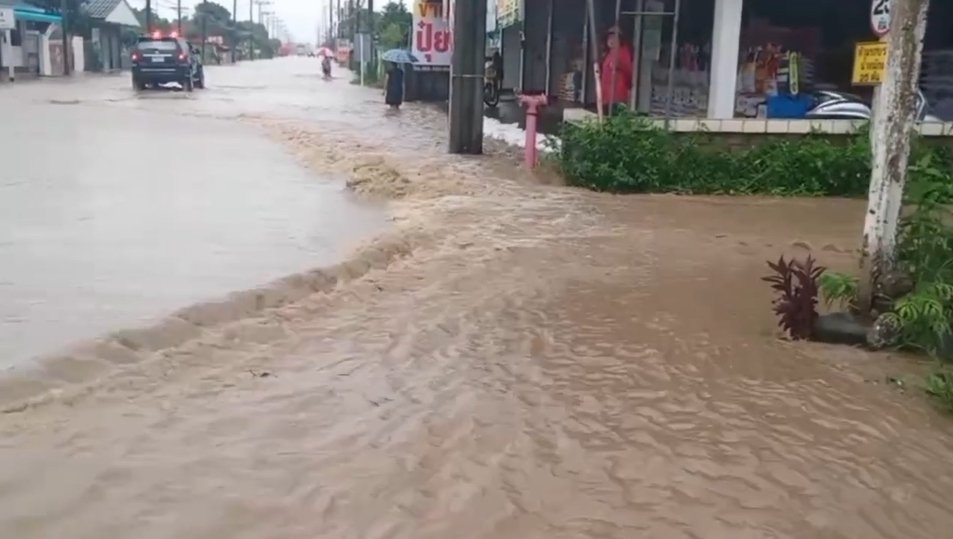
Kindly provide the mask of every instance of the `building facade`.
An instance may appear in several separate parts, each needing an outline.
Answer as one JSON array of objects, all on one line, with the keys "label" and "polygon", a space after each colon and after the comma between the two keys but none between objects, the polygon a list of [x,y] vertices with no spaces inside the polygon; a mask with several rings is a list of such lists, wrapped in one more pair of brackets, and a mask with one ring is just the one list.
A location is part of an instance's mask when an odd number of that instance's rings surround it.
[{"label": "building facade", "polygon": [[[553,97],[553,106],[567,110],[567,117],[577,117],[595,109],[596,98],[593,63],[604,60],[606,32],[616,25],[633,57],[632,76],[626,106],[653,117],[734,121],[745,120],[798,119],[796,108],[775,106],[782,96],[795,103],[815,89],[837,89],[869,98],[872,87],[852,85],[851,77],[856,44],[879,40],[872,21],[872,0],[801,0],[794,2],[762,0],[593,0],[594,21],[589,20],[587,0],[497,0],[497,30],[504,58],[505,86],[522,92],[543,92]],[[953,121],[953,31],[953,2],[933,2],[929,12],[921,87],[935,115],[947,122]],[[499,9],[502,2],[508,9],[505,19]],[[595,27],[595,48],[590,32]]]}]

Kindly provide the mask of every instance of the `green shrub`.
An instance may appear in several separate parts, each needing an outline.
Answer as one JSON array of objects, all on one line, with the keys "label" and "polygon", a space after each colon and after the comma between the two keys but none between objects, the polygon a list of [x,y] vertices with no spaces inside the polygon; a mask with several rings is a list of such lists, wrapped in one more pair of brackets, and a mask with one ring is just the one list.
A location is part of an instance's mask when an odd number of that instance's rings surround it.
[{"label": "green shrub", "polygon": [[[654,126],[647,119],[624,112],[607,118],[602,124],[594,122],[564,124],[554,153],[557,164],[569,184],[601,191],[620,193],[749,194],[805,196],[862,196],[867,194],[870,171],[869,139],[864,128],[845,144],[837,144],[825,137],[810,135],[792,140],[771,140],[747,149],[724,151],[705,144],[706,134],[677,134]],[[929,147],[917,143],[914,155],[935,155],[937,162],[949,162],[948,157]]]},{"label": "green shrub", "polygon": [[820,276],[819,283],[819,288],[826,305],[829,307],[836,305],[842,308],[849,308],[854,305],[858,287],[858,281],[857,277],[850,275],[841,273],[826,271]]},{"label": "green shrub", "polygon": [[949,413],[953,413],[953,371],[949,366],[939,365],[934,371],[927,375],[924,389],[929,397],[931,397],[936,405],[941,409]]}]

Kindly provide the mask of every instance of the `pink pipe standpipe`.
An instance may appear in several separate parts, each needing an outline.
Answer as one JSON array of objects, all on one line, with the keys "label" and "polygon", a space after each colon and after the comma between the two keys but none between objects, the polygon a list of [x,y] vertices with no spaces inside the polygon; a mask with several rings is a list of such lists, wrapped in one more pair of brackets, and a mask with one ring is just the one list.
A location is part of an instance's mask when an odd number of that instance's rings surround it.
[{"label": "pink pipe standpipe", "polygon": [[536,141],[537,137],[537,130],[538,112],[539,108],[548,104],[548,99],[544,94],[532,95],[526,95],[524,94],[519,96],[520,103],[526,107],[526,127],[525,131],[526,135],[525,143],[524,162],[528,168],[535,168],[538,162]]}]

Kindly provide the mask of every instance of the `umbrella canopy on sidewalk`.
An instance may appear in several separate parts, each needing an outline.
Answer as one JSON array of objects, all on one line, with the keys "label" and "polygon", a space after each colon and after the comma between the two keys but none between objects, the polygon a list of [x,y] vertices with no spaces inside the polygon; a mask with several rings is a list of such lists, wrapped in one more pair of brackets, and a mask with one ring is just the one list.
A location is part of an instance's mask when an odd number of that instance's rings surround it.
[{"label": "umbrella canopy on sidewalk", "polygon": [[416,63],[418,62],[417,58],[410,53],[409,51],[401,49],[392,49],[382,53],[381,58],[383,61],[401,64]]},{"label": "umbrella canopy on sidewalk", "polygon": [[326,47],[321,47],[316,53],[317,56],[323,56],[334,57],[334,52],[330,49]]}]

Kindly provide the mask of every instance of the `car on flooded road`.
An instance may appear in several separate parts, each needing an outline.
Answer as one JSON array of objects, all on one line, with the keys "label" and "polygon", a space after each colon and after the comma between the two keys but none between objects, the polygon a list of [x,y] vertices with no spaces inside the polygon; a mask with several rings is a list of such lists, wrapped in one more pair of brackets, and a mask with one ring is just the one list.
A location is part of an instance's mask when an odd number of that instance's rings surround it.
[{"label": "car on flooded road", "polygon": [[132,65],[132,81],[134,89],[142,91],[148,87],[157,87],[164,84],[177,83],[186,91],[205,87],[204,69],[201,60],[200,52],[194,48],[184,39],[173,34],[166,36],[154,34],[139,37],[131,55]]}]

